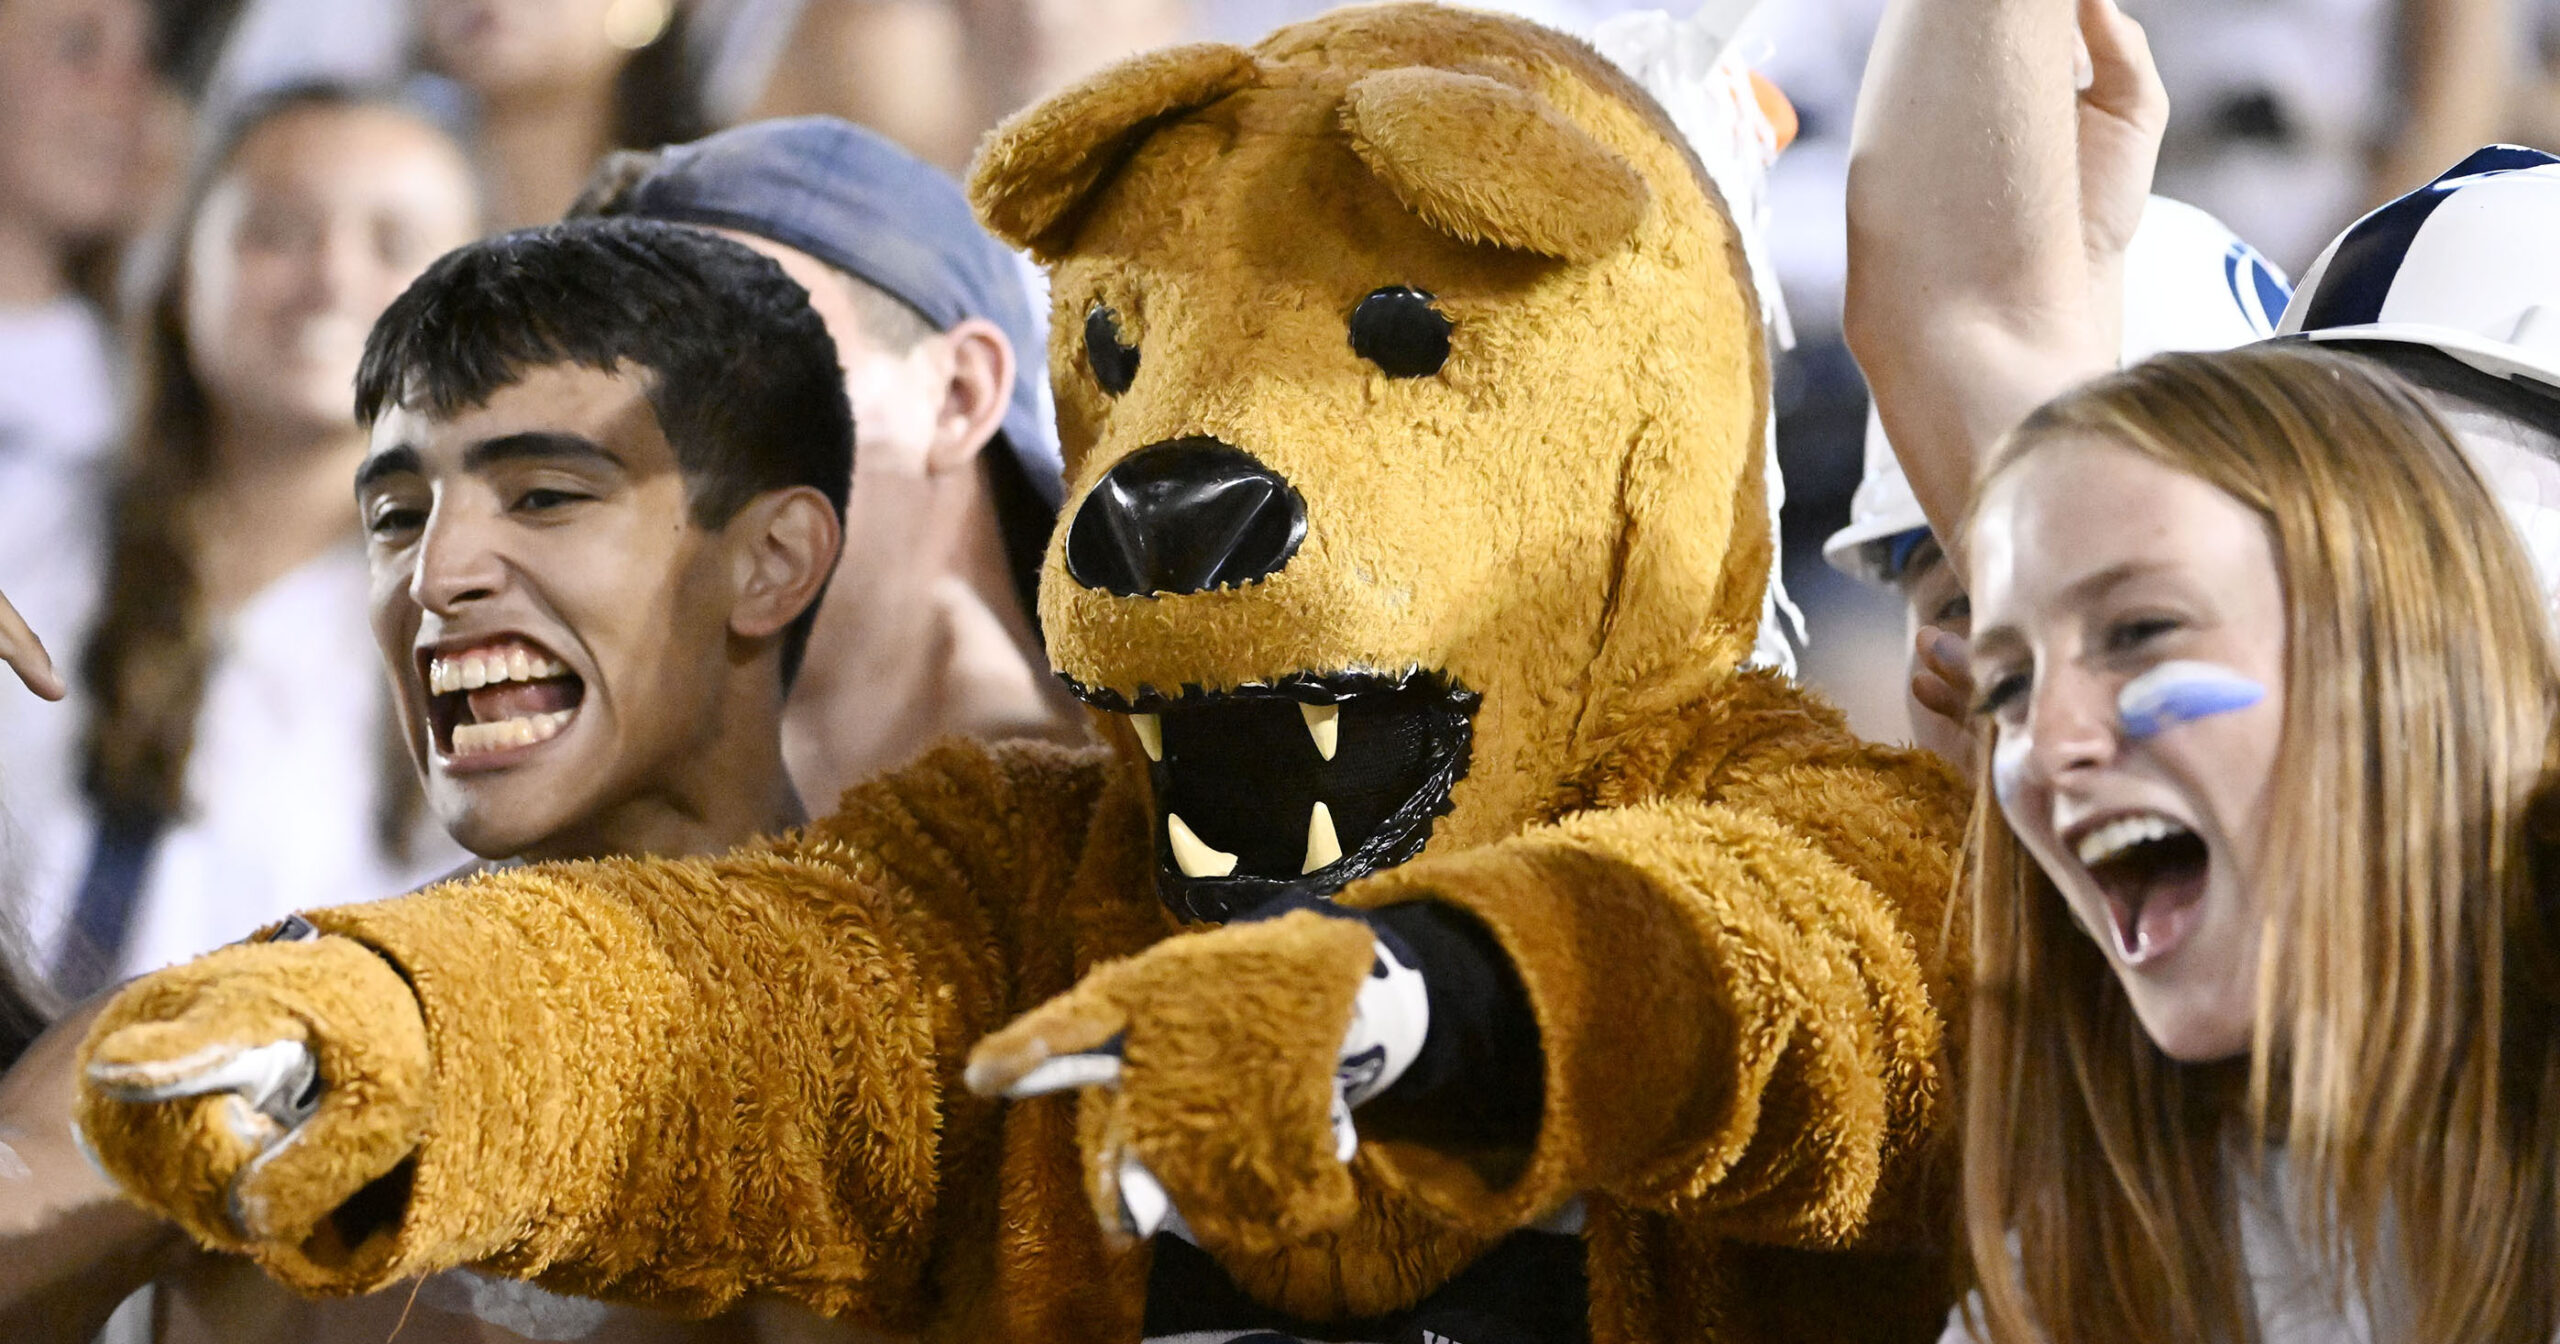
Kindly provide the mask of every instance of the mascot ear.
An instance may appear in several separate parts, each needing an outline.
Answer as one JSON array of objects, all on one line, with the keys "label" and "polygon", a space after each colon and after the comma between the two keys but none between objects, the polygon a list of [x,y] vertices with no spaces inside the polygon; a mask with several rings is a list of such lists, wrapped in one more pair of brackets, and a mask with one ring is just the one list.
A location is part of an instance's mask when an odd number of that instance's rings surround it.
[{"label": "mascot ear", "polygon": [[1199,44],[1166,49],[1127,61],[1020,114],[990,133],[972,168],[969,190],[981,219],[993,234],[1052,263],[1069,247],[1089,198],[1159,122],[1255,85],[1260,77],[1251,54],[1228,44]]},{"label": "mascot ear", "polygon": [[1649,189],[1636,169],[1537,95],[1490,78],[1422,66],[1372,73],[1351,86],[1342,111],[1354,153],[1407,205],[1432,227],[1460,239],[1575,262],[1595,261],[1631,236],[1648,207]]}]

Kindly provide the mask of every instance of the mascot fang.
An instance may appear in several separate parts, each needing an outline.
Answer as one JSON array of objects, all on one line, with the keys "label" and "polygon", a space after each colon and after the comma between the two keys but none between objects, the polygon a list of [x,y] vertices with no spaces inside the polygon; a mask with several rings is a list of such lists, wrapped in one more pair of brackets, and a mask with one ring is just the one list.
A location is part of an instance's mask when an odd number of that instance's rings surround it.
[{"label": "mascot fang", "polygon": [[[1659,108],[1589,47],[1524,22],[1431,5],[1340,10],[1246,48],[1200,45],[1143,56],[1016,118],[985,147],[972,188],[989,226],[1053,266],[1053,376],[1070,488],[1041,589],[1055,666],[1097,711],[1112,752],[954,744],[858,789],[808,830],[716,858],[530,866],[307,917],[319,937],[233,948],[130,986],[90,1037],[92,1065],[130,1069],[173,1050],[307,1040],[322,1084],[316,1111],[268,1148],[246,1143],[218,1097],[139,1103],[91,1086],[80,1119],[101,1161],[133,1194],[306,1292],[353,1292],[462,1263],[584,1294],[708,1312],[752,1291],[783,1293],[868,1327],[940,1338],[1127,1343],[1144,1338],[1750,1340],[1932,1339],[1946,1306],[1937,1166],[1955,985],[1943,922],[1961,816],[1955,781],[1927,758],[1857,742],[1836,715],[1772,673],[1745,670],[1772,556],[1760,463],[1768,374],[1750,276],[1723,204]],[[1344,1051],[1384,969],[1419,969],[1428,1037],[1346,1138]]]}]

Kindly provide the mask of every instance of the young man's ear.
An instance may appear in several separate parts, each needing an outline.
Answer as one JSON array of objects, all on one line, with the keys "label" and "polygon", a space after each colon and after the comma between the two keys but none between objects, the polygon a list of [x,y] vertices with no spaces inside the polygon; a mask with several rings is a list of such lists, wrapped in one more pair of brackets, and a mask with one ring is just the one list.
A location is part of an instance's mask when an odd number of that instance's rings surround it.
[{"label": "young man's ear", "polygon": [[738,598],[728,621],[732,635],[756,640],[779,634],[818,600],[839,558],[843,529],[833,507],[822,493],[812,487],[800,486],[761,494],[748,502],[722,531],[732,540]]},{"label": "young man's ear", "polygon": [[1000,429],[1011,400],[1018,371],[1017,355],[1001,328],[982,318],[968,317],[941,334],[949,372],[927,464],[929,472],[940,474],[967,468]]}]

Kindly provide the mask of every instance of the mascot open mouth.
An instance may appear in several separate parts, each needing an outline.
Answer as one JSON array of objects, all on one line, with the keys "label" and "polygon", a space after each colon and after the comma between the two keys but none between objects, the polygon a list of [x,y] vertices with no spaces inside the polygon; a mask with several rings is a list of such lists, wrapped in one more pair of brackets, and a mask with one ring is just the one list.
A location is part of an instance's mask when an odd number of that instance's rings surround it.
[{"label": "mascot open mouth", "polygon": [[1154,836],[1159,893],[1176,914],[1191,920],[1225,921],[1282,894],[1329,895],[1363,875],[1402,863],[1420,851],[1468,765],[1477,695],[1436,672],[1415,670],[1393,675],[1363,672],[1297,675],[1220,692],[1142,693],[1134,697],[1069,683],[1080,699],[1127,716],[1148,756],[1156,810]]}]

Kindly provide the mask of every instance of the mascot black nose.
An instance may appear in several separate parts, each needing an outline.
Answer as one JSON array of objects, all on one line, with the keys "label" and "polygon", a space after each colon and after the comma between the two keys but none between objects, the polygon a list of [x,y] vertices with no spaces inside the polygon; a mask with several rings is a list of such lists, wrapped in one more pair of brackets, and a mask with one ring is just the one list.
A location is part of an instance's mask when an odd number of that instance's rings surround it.
[{"label": "mascot black nose", "polygon": [[1120,595],[1185,594],[1245,584],[1279,571],[1297,551],[1307,530],[1304,502],[1287,480],[1246,452],[1214,438],[1195,436],[1155,443],[1131,454],[1106,473],[1076,512],[1067,537],[1067,570],[1076,583]]}]

